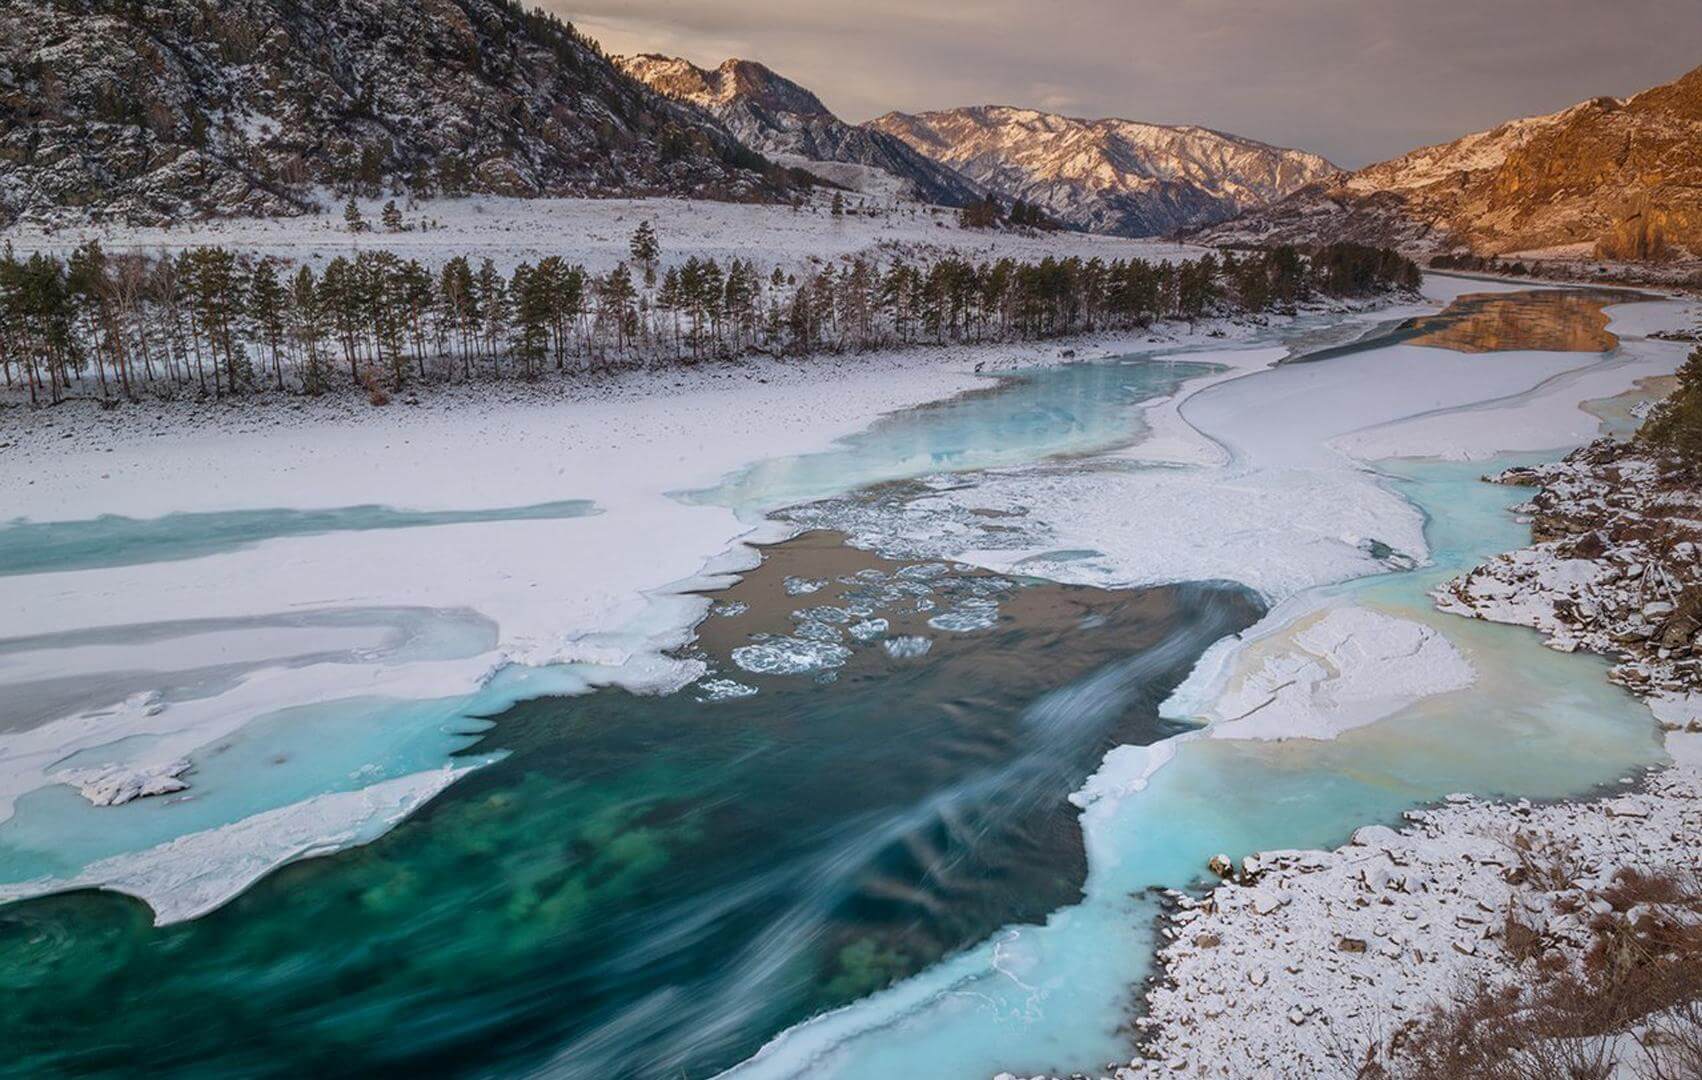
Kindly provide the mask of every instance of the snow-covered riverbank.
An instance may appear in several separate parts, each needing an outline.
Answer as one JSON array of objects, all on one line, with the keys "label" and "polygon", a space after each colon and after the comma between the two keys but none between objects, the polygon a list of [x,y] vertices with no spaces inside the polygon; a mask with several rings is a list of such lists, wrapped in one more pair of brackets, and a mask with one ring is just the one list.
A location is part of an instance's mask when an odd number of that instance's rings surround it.
[{"label": "snow-covered riverbank", "polygon": [[[1583,972],[1589,952],[1615,927],[1686,912],[1645,899],[1638,911],[1620,882],[1650,879],[1683,881],[1702,857],[1702,668],[1694,597],[1702,585],[1702,515],[1694,486],[1665,477],[1654,459],[1626,445],[1603,440],[1550,465],[1510,470],[1500,481],[1541,488],[1522,510],[1535,515],[1536,545],[1488,560],[1435,592],[1439,608],[1456,614],[1532,627],[1555,649],[1618,655],[1609,676],[1645,699],[1662,727],[1671,763],[1622,792],[1593,800],[1537,806],[1454,799],[1439,809],[1412,813],[1401,831],[1369,825],[1335,851],[1267,852],[1218,866],[1237,878],[1200,898],[1182,895],[1165,921],[1162,981],[1147,994],[1148,1059],[1117,1073],[1118,1077],[1182,1072],[1214,1076],[1354,1074],[1366,1060],[1400,1059],[1400,1041],[1438,1009],[1461,1008],[1476,987],[1516,988],[1529,999],[1557,972]],[[1630,1075],[1644,1058],[1639,1043],[1625,1038],[1615,1050]]]}]

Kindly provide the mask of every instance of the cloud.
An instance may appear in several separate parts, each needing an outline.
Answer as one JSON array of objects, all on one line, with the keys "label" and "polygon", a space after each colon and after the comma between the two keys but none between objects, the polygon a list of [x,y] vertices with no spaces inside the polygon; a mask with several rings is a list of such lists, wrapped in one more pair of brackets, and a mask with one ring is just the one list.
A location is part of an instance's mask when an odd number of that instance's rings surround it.
[{"label": "cloud", "polygon": [[1016,104],[1076,114],[1198,124],[1320,152],[1350,166],[1602,94],[1622,95],[1674,77],[1702,61],[1702,23],[1695,0],[1292,0],[981,0],[963,3],[863,0],[853,4],[748,0],[543,0],[615,52],[661,51],[711,66],[730,55],[759,60],[814,91],[846,120],[863,120],[889,110],[915,111],[981,103]]}]

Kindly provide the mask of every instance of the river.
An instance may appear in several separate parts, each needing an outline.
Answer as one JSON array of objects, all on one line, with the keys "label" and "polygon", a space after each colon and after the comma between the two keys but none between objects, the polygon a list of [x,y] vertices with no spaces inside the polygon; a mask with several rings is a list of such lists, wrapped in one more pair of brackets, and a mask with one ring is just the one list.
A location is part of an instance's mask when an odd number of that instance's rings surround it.
[{"label": "river", "polygon": [[[1455,791],[1547,799],[1619,782],[1661,755],[1647,710],[1603,680],[1601,662],[1547,651],[1526,631],[1437,616],[1426,593],[1444,578],[1529,536],[1508,510],[1521,496],[1476,478],[1519,457],[1353,461],[1331,446],[1425,417],[1524,405],[1544,388],[1633,364],[1600,312],[1615,296],[1538,289],[1459,301],[1447,314],[1238,378],[1234,350],[1126,356],[1018,371],[983,390],[887,417],[828,451],[762,462],[678,498],[792,523],[798,535],[764,549],[759,567],[708,595],[710,611],[677,658],[701,662],[707,673],[674,694],[638,694],[616,687],[520,700],[503,681],[363,728],[348,709],[271,725],[202,752],[245,755],[233,776],[262,777],[273,755],[314,756],[326,772],[406,774],[447,760],[480,766],[372,843],[284,867],[202,918],[157,927],[140,902],[103,891],[66,892],[0,907],[0,1035],[13,1071],[214,1075],[441,1073],[605,1077],[988,1075],[998,1071],[1093,1070],[1131,1054],[1130,1022],[1154,946],[1155,889],[1197,884],[1212,852],[1321,845]],[[1211,738],[1214,704],[1262,654],[1280,655],[1303,626],[1349,608],[1441,634],[1474,673],[1469,685],[1413,693],[1329,739]],[[438,528],[456,523],[361,507],[312,519],[280,510],[200,529],[103,519],[0,533],[20,572],[125,559],[181,559],[299,529]],[[0,867],[12,881],[78,867],[117,849],[95,807],[51,787],[27,796],[0,830]],[[472,613],[382,611],[311,629],[314,646],[453,656],[477,651],[486,632]],[[1224,460],[1210,467],[1141,460],[1150,403],[1213,378],[1179,414]],[[1182,514],[1199,514],[1193,547],[1140,545]],[[200,812],[215,822],[254,796],[213,785]],[[552,502],[507,513],[551,517],[594,513],[588,502]],[[71,691],[45,678],[32,685],[44,716]],[[182,635],[301,626],[180,627]],[[13,640],[0,648],[28,658],[48,645]],[[149,799],[120,809],[148,828]]]}]

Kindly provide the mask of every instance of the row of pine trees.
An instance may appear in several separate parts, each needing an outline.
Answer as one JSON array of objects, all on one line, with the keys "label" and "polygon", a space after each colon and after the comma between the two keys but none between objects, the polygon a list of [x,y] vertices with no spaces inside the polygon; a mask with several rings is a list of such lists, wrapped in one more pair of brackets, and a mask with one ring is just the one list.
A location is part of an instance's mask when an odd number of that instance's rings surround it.
[{"label": "row of pine trees", "polygon": [[226,398],[265,389],[312,394],[353,383],[377,397],[419,382],[541,377],[550,373],[693,363],[757,353],[798,356],[909,345],[1021,340],[1149,325],[1153,320],[1288,307],[1316,295],[1347,296],[1418,284],[1413,263],[1383,249],[1338,244],[1307,256],[1291,248],[1178,262],[1060,258],[974,262],[950,254],[925,262],[851,257],[800,278],[749,259],[690,258],[664,266],[656,233],[646,222],[631,239],[631,260],[600,274],[555,255],[502,272],[492,260],[455,256],[434,269],[381,249],[333,258],[320,270],[206,245],[173,255],[109,254],[92,240],[64,257],[0,253],[0,366],[6,387],[27,389],[31,403],[55,403],[73,394],[114,402],[146,396]]}]

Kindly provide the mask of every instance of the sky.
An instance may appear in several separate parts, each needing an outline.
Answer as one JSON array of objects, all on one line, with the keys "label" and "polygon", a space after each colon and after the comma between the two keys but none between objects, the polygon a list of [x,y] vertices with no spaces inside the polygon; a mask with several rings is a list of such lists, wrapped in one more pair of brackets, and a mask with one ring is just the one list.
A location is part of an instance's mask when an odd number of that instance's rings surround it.
[{"label": "sky", "polygon": [[1342,166],[1355,167],[1527,115],[1551,112],[1594,96],[1625,96],[1702,66],[1702,0],[964,0],[861,0],[769,2],[758,0],[540,0],[616,53],[660,52],[710,67],[731,56],[757,60],[813,91],[842,118],[856,123],[892,110],[913,112],[976,104],[1011,104],[1088,117],[1110,116],[1165,123],[1192,123],[1323,154]]}]

